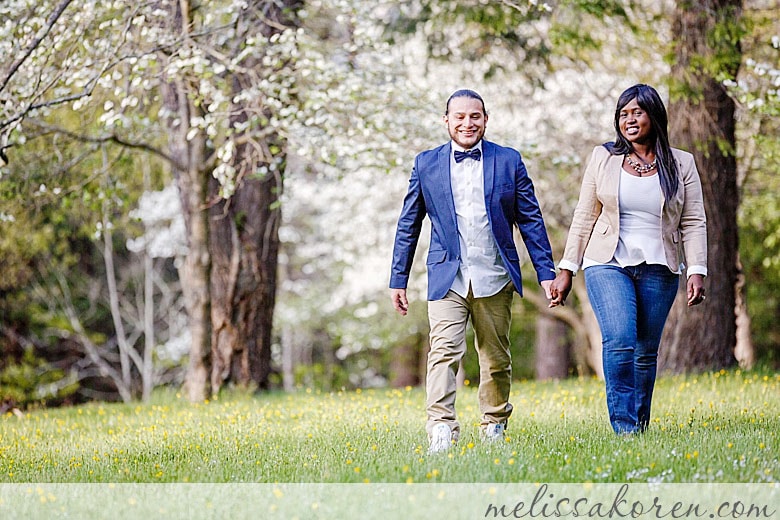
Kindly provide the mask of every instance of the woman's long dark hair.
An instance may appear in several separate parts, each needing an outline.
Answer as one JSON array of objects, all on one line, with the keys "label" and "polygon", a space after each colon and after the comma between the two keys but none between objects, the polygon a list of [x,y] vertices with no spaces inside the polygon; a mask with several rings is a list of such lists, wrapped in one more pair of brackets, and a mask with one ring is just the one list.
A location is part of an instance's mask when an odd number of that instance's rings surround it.
[{"label": "woman's long dark hair", "polygon": [[631,100],[636,99],[638,104],[649,116],[652,127],[652,137],[655,141],[654,147],[661,188],[667,203],[677,191],[679,182],[677,165],[672,153],[668,138],[668,119],[665,107],[658,93],[653,87],[643,84],[637,84],[623,91],[618,100],[615,113],[614,124],[616,132],[616,141],[603,144],[612,155],[626,155],[634,151],[632,144],[622,134],[619,126],[620,112]]}]

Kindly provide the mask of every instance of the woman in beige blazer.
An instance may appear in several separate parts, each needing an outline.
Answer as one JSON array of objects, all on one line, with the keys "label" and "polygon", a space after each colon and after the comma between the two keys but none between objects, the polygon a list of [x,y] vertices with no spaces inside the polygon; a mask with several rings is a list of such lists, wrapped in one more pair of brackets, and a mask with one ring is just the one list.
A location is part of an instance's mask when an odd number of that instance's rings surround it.
[{"label": "woman in beige blazer", "polygon": [[637,84],[624,91],[618,99],[615,117],[616,140],[594,148],[587,166],[558,274],[551,288],[552,298],[550,306],[562,305],[571,288],[572,276],[583,268],[588,296],[601,330],[607,402],[611,426],[617,434],[641,433],[647,428],[656,373],[658,349],[664,325],[677,292],[680,273],[687,275],[687,302],[689,306],[704,302],[704,278],[707,274],[707,252],[706,221],[699,175],[692,155],[669,146],[667,113],[659,94],[650,86]]}]

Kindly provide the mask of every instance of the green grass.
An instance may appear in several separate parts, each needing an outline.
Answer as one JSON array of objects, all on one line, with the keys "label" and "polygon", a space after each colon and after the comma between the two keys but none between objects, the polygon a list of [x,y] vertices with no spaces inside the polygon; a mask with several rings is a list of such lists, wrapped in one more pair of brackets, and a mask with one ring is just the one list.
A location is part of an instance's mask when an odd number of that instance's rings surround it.
[{"label": "green grass", "polygon": [[511,399],[515,407],[505,443],[484,444],[479,440],[476,388],[466,387],[459,391],[457,405],[462,428],[460,443],[445,454],[427,455],[423,391],[419,389],[386,389],[324,393],[303,390],[295,394],[229,392],[210,402],[193,405],[174,393],[157,393],[152,404],[93,404],[70,408],[33,411],[20,416],[9,413],[0,418],[0,483],[155,483],[168,482],[233,483],[467,483],[471,482],[718,483],[780,482],[778,434],[780,430],[780,373],[735,371],[660,378],[656,387],[652,424],[644,436],[619,438],[609,430],[602,382],[594,379],[572,379],[559,382],[516,382]]}]

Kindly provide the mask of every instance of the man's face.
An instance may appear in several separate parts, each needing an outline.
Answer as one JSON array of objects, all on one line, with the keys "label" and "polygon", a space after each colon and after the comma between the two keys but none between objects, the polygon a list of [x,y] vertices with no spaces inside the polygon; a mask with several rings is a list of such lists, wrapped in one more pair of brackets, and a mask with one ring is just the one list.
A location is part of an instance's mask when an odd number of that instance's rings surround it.
[{"label": "man's face", "polygon": [[483,107],[481,102],[477,99],[463,96],[451,99],[448,114],[444,116],[444,121],[446,125],[450,136],[455,143],[467,150],[471,148],[481,140],[485,132],[488,117],[483,112]]}]

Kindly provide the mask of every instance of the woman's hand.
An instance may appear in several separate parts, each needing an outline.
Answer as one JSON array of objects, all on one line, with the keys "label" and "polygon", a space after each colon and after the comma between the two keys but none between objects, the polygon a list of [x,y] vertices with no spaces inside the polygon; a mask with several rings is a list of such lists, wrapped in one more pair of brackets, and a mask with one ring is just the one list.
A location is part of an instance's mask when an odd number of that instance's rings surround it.
[{"label": "woman's hand", "polygon": [[550,308],[565,304],[565,300],[571,290],[573,273],[570,271],[565,269],[561,269],[556,277],[553,281],[550,287],[550,292],[552,298],[548,306]]},{"label": "woman's hand", "polygon": [[687,284],[687,296],[688,298],[687,303],[688,307],[700,304],[706,299],[704,285],[704,277],[700,274],[693,274],[688,277]]}]

